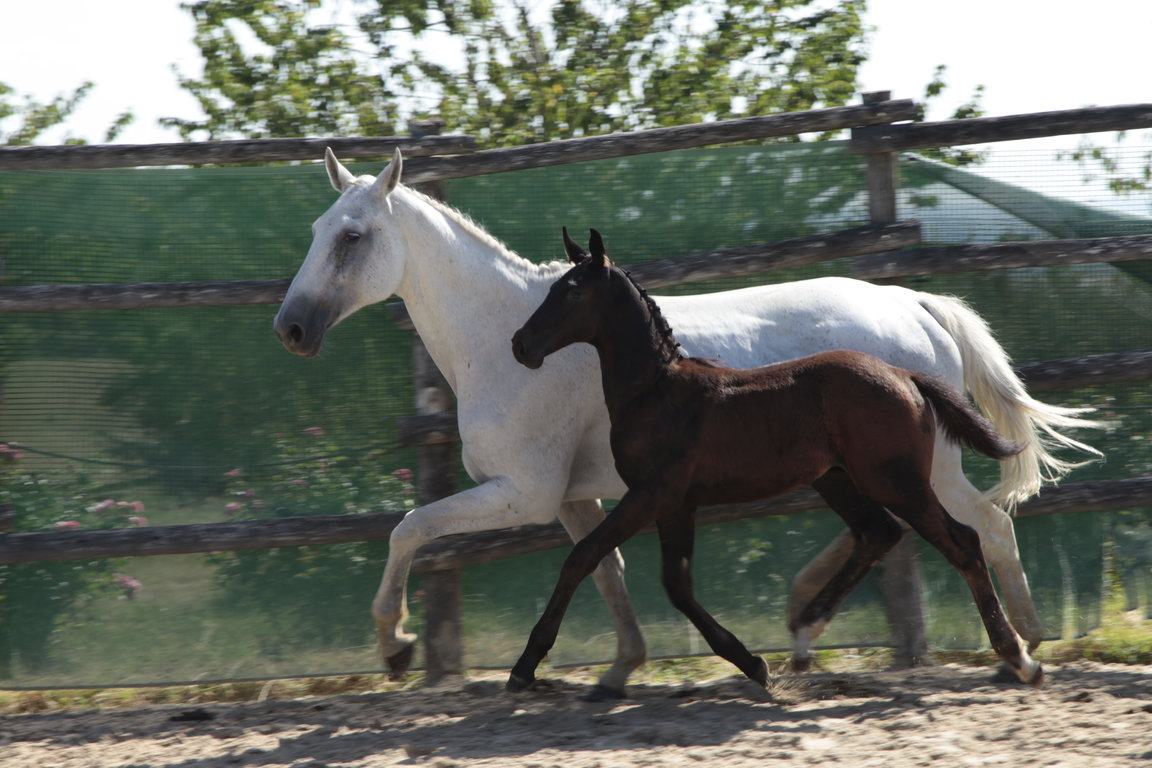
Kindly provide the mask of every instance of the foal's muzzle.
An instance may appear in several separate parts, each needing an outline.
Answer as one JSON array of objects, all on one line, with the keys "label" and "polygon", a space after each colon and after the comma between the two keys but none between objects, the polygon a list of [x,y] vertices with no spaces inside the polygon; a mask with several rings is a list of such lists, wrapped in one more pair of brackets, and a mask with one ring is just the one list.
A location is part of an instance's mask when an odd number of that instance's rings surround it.
[{"label": "foal's muzzle", "polygon": [[529,346],[525,338],[526,334],[523,328],[516,332],[512,338],[512,349],[514,357],[518,362],[527,367],[534,370],[540,368],[543,361],[543,357],[530,351]]}]

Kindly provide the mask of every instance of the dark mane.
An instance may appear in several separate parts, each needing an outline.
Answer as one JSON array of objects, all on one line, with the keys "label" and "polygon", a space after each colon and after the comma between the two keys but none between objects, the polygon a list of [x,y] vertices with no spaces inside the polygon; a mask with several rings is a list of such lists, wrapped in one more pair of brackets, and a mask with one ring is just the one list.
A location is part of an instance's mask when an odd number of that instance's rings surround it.
[{"label": "dark mane", "polygon": [[662,347],[665,352],[665,362],[685,359],[680,344],[676,341],[671,327],[656,303],[626,268],[617,266],[619,270],[637,291],[647,306],[658,334],[662,341]]}]

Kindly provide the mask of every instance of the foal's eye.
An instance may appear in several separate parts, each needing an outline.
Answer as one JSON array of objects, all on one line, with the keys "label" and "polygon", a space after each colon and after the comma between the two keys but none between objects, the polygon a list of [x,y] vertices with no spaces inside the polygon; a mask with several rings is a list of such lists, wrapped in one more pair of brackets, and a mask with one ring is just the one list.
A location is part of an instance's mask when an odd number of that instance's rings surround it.
[{"label": "foal's eye", "polygon": [[574,303],[580,300],[582,294],[580,289],[570,289],[565,295],[566,301],[570,303]]}]

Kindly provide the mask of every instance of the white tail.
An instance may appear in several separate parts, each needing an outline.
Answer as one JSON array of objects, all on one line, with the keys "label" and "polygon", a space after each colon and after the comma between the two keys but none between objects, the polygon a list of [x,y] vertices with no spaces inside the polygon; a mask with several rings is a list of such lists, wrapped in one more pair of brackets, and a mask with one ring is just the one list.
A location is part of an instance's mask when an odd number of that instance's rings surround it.
[{"label": "white tail", "polygon": [[952,297],[920,293],[919,302],[956,341],[961,355],[965,388],[979,408],[1005,437],[1026,445],[1022,453],[1001,462],[1001,481],[986,492],[990,499],[1010,512],[1021,502],[1037,493],[1044,482],[1056,482],[1073,469],[1090,461],[1069,461],[1055,457],[1051,451],[1060,448],[1071,448],[1102,459],[1103,454],[1091,446],[1062,434],[1058,429],[1102,428],[1102,422],[1082,417],[1094,409],[1061,407],[1043,403],[1032,398],[1012,368],[1009,357],[993,336],[986,322],[962,300]]}]

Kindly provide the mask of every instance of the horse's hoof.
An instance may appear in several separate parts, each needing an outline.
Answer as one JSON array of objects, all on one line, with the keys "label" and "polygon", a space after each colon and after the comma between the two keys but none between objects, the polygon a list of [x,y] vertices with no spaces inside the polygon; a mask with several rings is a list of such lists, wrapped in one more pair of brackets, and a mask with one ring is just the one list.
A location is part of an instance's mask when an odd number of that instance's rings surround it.
[{"label": "horse's hoof", "polygon": [[414,654],[414,644],[410,644],[399,652],[386,658],[386,662],[389,673],[389,679],[392,681],[397,681],[403,678],[410,668]]},{"label": "horse's hoof", "polygon": [[1024,684],[1017,672],[1009,665],[1005,662],[1000,664],[994,674],[989,681],[994,684],[1006,686],[1018,686]]},{"label": "horse's hoof", "polygon": [[505,687],[506,691],[514,693],[519,693],[531,687],[534,681],[522,678],[511,673]]},{"label": "horse's hoof", "polygon": [[623,690],[616,689],[606,685],[600,684],[596,684],[588,693],[582,697],[582,701],[593,703],[598,702],[619,700],[627,697]]},{"label": "horse's hoof", "polygon": [[1045,674],[1042,666],[1038,664],[1036,672],[1030,683],[1030,684],[1034,689],[1039,690],[1044,686]]},{"label": "horse's hoof", "polygon": [[807,672],[811,669],[812,663],[812,657],[797,657],[793,656],[791,660],[791,670],[797,674],[802,674]]}]

